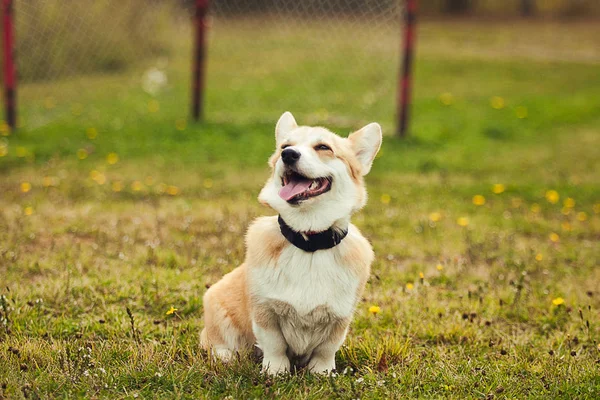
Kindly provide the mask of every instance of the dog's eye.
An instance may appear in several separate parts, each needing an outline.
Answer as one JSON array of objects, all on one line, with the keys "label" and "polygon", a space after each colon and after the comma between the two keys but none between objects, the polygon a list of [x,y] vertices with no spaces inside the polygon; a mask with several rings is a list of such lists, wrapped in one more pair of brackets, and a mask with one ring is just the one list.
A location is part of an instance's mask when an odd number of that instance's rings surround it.
[{"label": "dog's eye", "polygon": [[332,149],[328,146],[324,144],[320,144],[316,146],[315,145],[315,150],[322,150],[327,151]]}]

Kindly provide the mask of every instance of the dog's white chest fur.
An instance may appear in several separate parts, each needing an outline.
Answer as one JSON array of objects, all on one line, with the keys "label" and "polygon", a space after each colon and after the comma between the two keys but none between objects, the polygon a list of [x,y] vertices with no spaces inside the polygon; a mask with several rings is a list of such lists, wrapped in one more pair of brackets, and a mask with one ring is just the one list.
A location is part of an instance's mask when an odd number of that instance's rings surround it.
[{"label": "dog's white chest fur", "polygon": [[350,317],[353,311],[359,280],[348,266],[340,264],[339,250],[335,248],[308,253],[289,244],[282,252],[275,265],[261,266],[252,270],[251,275],[253,292],[264,301],[275,301],[288,303],[301,316],[306,315],[319,306],[327,306],[336,317],[344,318]]},{"label": "dog's white chest fur", "polygon": [[279,325],[289,347],[290,353],[300,356],[309,355],[315,347],[327,339],[338,321],[351,318],[356,302],[360,280],[348,265],[343,265],[339,247],[310,253],[289,245],[283,251],[275,264],[253,268],[250,277],[252,291],[262,304],[277,314]]}]

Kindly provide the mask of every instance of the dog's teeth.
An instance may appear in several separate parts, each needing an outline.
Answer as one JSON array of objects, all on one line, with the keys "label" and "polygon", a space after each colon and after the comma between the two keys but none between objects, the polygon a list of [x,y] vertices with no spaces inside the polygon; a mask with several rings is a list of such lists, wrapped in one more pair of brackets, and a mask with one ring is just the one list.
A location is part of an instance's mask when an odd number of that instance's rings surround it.
[{"label": "dog's teeth", "polygon": [[309,187],[310,190],[314,189],[316,186],[316,181],[313,180],[310,186]]}]

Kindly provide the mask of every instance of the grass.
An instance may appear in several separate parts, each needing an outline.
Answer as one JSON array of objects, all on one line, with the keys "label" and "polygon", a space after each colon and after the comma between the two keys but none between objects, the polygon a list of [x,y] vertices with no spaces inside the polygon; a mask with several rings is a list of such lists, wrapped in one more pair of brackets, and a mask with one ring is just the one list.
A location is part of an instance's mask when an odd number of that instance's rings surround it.
[{"label": "grass", "polygon": [[[209,60],[206,123],[187,122],[188,49],[181,37],[165,70],[170,83],[153,97],[140,88],[141,72],[25,86],[21,92],[22,126],[18,133],[0,138],[0,324],[0,398],[64,397],[295,398],[598,398],[600,394],[600,267],[600,196],[598,147],[600,143],[600,85],[598,79],[598,25],[513,23],[510,32],[500,24],[423,23],[417,57],[412,137],[404,142],[392,137],[396,41],[384,30],[362,35],[340,22],[327,50],[307,59],[322,32],[308,23],[283,31],[276,21],[240,21],[215,23]],[[368,180],[370,204],[353,219],[372,243],[378,258],[346,343],[337,356],[339,375],[330,379],[306,374],[274,379],[261,376],[258,363],[244,358],[228,366],[211,361],[198,345],[204,288],[244,260],[243,235],[251,219],[271,212],[259,206],[255,197],[267,176],[266,161],[273,147],[273,124],[284,109],[294,111],[299,122],[325,125],[343,134],[373,119],[381,122],[388,135]],[[522,37],[536,53],[510,51],[501,38]],[[567,43],[562,37],[588,31],[587,40]],[[467,40],[476,28],[479,39]]]}]

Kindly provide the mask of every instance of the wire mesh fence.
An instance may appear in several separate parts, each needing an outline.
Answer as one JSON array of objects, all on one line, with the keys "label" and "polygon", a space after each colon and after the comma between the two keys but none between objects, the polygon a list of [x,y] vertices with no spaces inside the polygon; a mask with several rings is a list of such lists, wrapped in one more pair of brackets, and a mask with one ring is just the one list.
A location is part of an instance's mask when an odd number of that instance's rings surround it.
[{"label": "wire mesh fence", "polygon": [[[344,118],[369,114],[384,115],[392,121],[396,89],[402,8],[402,0],[314,0],[302,1],[280,0],[214,0],[209,3],[206,86],[206,116],[208,120],[270,120],[284,109],[291,109],[305,115],[311,122],[335,119],[342,125],[355,123]],[[182,119],[189,114],[193,32],[192,18],[196,2],[192,0],[169,1],[163,0],[13,0],[16,20],[16,40],[20,125],[35,129],[57,120],[90,113],[102,103],[110,102],[112,109],[127,110],[142,115],[160,112],[160,106],[176,108]],[[348,96],[361,96],[363,109],[347,109],[344,100]],[[348,81],[363,83],[360,92],[348,92]]]}]

